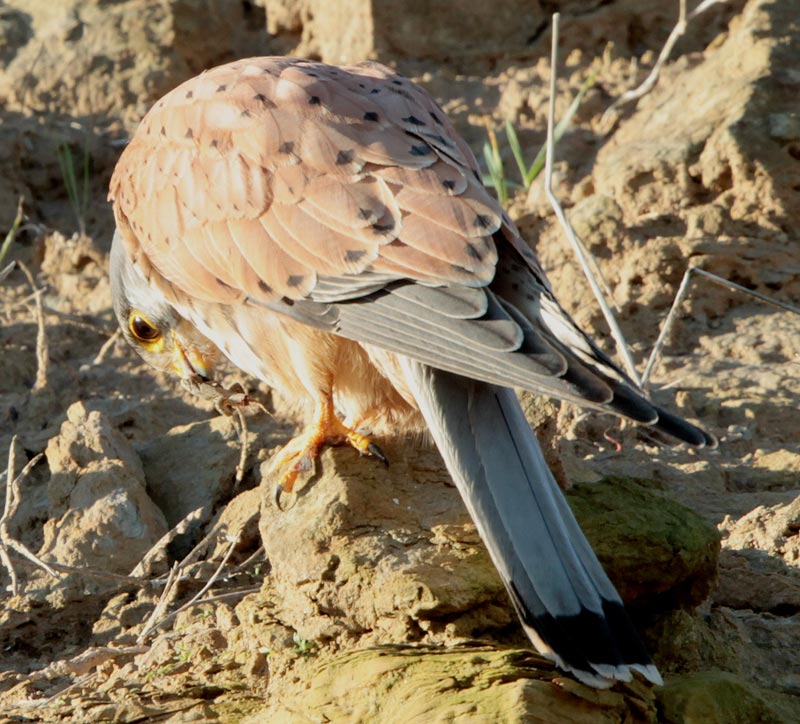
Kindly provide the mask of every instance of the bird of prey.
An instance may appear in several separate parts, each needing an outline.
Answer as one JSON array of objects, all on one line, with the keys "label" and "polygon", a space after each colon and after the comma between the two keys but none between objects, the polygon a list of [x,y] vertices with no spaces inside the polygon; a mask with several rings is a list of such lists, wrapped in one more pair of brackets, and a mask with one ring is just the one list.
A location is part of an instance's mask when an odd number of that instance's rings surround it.
[{"label": "bird of prey", "polygon": [[539,651],[588,684],[602,688],[637,671],[656,684],[662,680],[553,477],[512,388],[527,389],[631,419],[698,447],[715,445],[713,436],[652,404],[559,305],[533,251],[484,185],[473,154],[435,101],[419,86],[381,65],[367,62],[342,68],[283,56],[240,60],[205,72],[171,91],[151,108],[119,160],[109,187],[117,226],[110,258],[113,305],[125,337],[150,364],[186,377],[208,377],[218,350],[247,373],[267,382],[287,398],[307,402],[308,424],[282,451],[278,463],[284,491],[326,444],[350,444],[365,455],[381,455],[369,436],[428,428],[504,583],[528,636]]}]

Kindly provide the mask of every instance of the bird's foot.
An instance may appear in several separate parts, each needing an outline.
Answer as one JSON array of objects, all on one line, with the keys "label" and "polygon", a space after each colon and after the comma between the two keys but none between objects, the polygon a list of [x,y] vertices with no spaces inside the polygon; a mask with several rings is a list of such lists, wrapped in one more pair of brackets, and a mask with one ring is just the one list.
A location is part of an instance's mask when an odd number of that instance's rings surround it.
[{"label": "bird's foot", "polygon": [[326,401],[321,406],[312,423],[306,426],[300,434],[289,442],[276,456],[271,467],[274,471],[283,470],[280,480],[275,490],[274,501],[280,509],[282,495],[291,493],[300,474],[313,470],[316,461],[325,446],[334,446],[349,445],[358,451],[361,456],[375,457],[388,467],[388,460],[379,446],[368,437],[350,428],[340,421],[333,410],[332,402]]}]

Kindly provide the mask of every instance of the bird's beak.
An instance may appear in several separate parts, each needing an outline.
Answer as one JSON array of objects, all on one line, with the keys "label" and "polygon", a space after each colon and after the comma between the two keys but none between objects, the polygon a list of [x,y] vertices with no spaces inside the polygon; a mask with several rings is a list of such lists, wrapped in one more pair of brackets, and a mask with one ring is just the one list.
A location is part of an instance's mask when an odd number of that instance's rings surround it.
[{"label": "bird's beak", "polygon": [[213,371],[215,364],[215,356],[206,354],[195,348],[183,345],[176,337],[173,344],[172,361],[172,370],[183,380],[198,376],[208,379]]}]

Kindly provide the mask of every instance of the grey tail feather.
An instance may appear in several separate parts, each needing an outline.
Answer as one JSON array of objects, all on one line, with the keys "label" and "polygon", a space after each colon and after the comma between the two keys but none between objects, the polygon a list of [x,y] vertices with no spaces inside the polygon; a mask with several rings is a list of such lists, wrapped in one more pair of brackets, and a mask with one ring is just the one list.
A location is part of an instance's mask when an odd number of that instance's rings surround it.
[{"label": "grey tail feather", "polygon": [[435,441],[511,597],[525,630],[539,652],[593,687],[608,687],[618,680],[630,681],[632,669],[640,672],[653,683],[660,684],[662,679],[645,649],[616,592],[580,528],[545,461],[537,441],[512,390],[474,381],[432,368],[407,358],[400,358],[407,379]]}]

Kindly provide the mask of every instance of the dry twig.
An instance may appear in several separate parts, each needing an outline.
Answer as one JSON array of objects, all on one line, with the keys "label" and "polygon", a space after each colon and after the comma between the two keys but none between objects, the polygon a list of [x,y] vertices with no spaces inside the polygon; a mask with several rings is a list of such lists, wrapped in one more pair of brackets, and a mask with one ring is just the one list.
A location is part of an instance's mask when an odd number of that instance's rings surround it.
[{"label": "dry twig", "polygon": [[552,20],[551,67],[550,91],[547,132],[547,151],[545,171],[545,191],[564,232],[572,247],[608,324],[629,376],[638,384],[639,377],[627,344],[615,317],[605,298],[589,261],[590,255],[578,237],[566,216],[552,188],[553,152],[554,147],[553,138],[555,107],[557,51],[560,14],[554,13]]},{"label": "dry twig", "polygon": [[176,594],[176,586],[179,579],[179,575],[180,564],[175,563],[171,569],[163,591],[156,605],[145,623],[141,632],[137,637],[136,642],[139,645],[143,644],[146,639],[149,635],[158,625],[156,622],[162,617],[164,612]]},{"label": "dry twig", "polygon": [[191,525],[201,521],[205,521],[211,512],[211,504],[194,509],[189,513],[158,540],[146,553],[129,575],[133,578],[139,579],[150,575],[150,567],[154,559],[165,552],[166,548],[179,536],[187,532]]},{"label": "dry twig", "polygon": [[229,547],[217,568],[201,589],[188,601],[180,606],[174,611],[166,615],[162,615],[169,604],[169,599],[174,597],[172,591],[180,580],[180,573],[185,567],[184,561],[172,568],[175,574],[168,583],[162,595],[144,627],[137,638],[137,643],[141,645],[157,629],[174,618],[181,612],[196,604],[218,579],[226,566],[231,555],[238,544],[241,532],[230,540]]},{"label": "dry twig", "polygon": [[[679,20],[671,32],[661,51],[657,60],[648,76],[637,88],[627,91],[614,101],[604,113],[601,119],[601,124],[604,128],[610,122],[611,114],[620,106],[644,96],[654,87],[659,77],[661,68],[668,58],[677,40],[684,35],[689,21],[700,15],[714,5],[728,0],[704,0],[693,10],[687,16],[686,7],[686,0],[679,0]],[[613,126],[610,125],[606,132],[610,131]]]},{"label": "dry twig", "polygon": [[80,371],[84,372],[90,368],[97,366],[103,363],[108,355],[122,335],[121,329],[118,328],[104,343],[93,360],[89,363],[81,366]]},{"label": "dry twig", "polygon": [[47,371],[49,360],[49,352],[47,340],[43,306],[41,299],[43,290],[37,287],[34,278],[32,274],[25,264],[18,260],[16,263],[25,275],[34,293],[34,297],[36,302],[37,332],[36,346],[37,368],[36,380],[33,387],[33,391],[38,391],[44,389],[47,384]]},{"label": "dry twig", "polygon": [[[23,198],[19,197],[17,210],[14,221],[3,242],[0,246],[0,265],[2,265],[4,259],[19,230],[24,217],[23,206]],[[12,262],[0,272],[0,282],[14,269],[14,262]]]},{"label": "dry twig", "polygon": [[6,472],[6,481],[5,502],[3,512],[0,518],[0,562],[8,570],[11,581],[12,595],[16,596],[19,592],[18,580],[14,566],[8,553],[9,549],[24,557],[57,579],[58,575],[53,568],[30,551],[25,545],[14,539],[9,530],[9,523],[17,511],[21,500],[19,485],[26,478],[30,471],[44,455],[41,453],[35,456],[25,465],[19,475],[15,475],[16,461],[16,446],[19,438],[15,435],[12,439],[9,449],[8,466]]},{"label": "dry twig", "polygon": [[706,271],[699,267],[690,267],[686,271],[672,305],[653,348],[642,377],[642,387],[647,386],[650,378],[668,334],[673,326],[678,308],[689,292],[689,285],[693,274],[697,274],[708,278],[711,282],[731,290],[749,295],[765,303],[796,314],[800,314],[800,308],[773,298],[745,287]]}]

